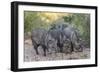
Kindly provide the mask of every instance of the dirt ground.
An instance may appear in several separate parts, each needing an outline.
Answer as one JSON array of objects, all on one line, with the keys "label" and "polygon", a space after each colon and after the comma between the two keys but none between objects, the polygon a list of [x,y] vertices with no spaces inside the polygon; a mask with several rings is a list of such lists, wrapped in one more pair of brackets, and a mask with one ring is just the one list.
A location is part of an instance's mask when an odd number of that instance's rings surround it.
[{"label": "dirt ground", "polygon": [[69,54],[63,53],[55,53],[49,54],[48,52],[46,56],[43,56],[43,51],[40,46],[39,48],[38,46],[39,54],[40,55],[36,55],[36,53],[32,45],[32,44],[31,40],[27,39],[29,40],[25,40],[24,45],[24,61],[26,62],[39,61],[46,61],[59,60],[67,60],[80,59],[89,59],[90,57],[90,52],[89,48],[83,48],[85,49],[81,52],[73,52]]}]

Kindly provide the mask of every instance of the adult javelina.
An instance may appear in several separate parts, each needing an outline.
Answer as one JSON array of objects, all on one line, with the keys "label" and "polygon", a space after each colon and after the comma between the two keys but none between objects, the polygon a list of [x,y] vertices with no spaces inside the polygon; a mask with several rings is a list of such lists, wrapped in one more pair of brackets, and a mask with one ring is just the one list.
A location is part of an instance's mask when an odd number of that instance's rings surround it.
[{"label": "adult javelina", "polygon": [[42,46],[44,52],[44,56],[46,56],[46,51],[49,51],[49,49],[52,49],[50,48],[55,49],[55,45],[51,45],[56,43],[54,39],[52,38],[48,32],[49,31],[44,30],[46,29],[42,29],[38,28],[40,29],[34,29],[32,32],[32,37],[31,37],[34,48],[36,52],[36,54],[40,54],[38,52],[38,47],[41,46]]},{"label": "adult javelina", "polygon": [[63,40],[64,36],[63,29],[67,27],[69,25],[65,24],[56,24],[52,25],[52,26],[49,31],[50,31],[50,32],[52,36],[53,37],[57,40],[58,52],[62,52],[63,51],[63,47],[64,41]]},{"label": "adult javelina", "polygon": [[74,28],[70,26],[69,26],[67,27],[63,30],[63,31],[65,38],[65,39],[69,39],[70,41],[70,45],[71,47],[70,52],[77,50],[78,51],[82,51],[82,46],[81,48],[82,45],[80,43],[80,38],[77,30]]},{"label": "adult javelina", "polygon": [[63,38],[62,30],[58,29],[50,29],[49,32],[53,38],[57,41],[57,46],[58,50],[56,50],[62,52],[63,42],[62,38]]}]

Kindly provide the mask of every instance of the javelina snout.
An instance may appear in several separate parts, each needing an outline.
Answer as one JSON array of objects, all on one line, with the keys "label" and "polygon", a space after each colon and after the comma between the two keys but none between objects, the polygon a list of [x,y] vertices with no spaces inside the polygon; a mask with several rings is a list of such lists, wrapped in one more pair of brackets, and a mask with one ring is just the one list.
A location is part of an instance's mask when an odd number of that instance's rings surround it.
[{"label": "javelina snout", "polygon": [[81,43],[76,43],[74,46],[74,51],[77,52],[82,52],[83,51],[83,47]]}]

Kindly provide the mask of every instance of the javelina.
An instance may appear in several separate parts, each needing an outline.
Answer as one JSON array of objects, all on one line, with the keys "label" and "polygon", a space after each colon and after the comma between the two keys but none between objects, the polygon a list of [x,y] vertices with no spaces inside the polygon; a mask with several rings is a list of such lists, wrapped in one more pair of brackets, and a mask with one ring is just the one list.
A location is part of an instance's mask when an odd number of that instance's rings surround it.
[{"label": "javelina", "polygon": [[[50,36],[52,34],[48,33],[48,31],[47,30],[38,28],[39,29],[34,29],[32,32],[32,37],[31,37],[34,48],[36,52],[36,54],[40,54],[38,52],[38,47],[41,46],[42,47],[44,52],[44,56],[46,56],[46,51],[49,51],[53,49],[56,49],[56,43],[55,39]],[[52,44],[53,44],[53,45],[52,46]]]},{"label": "javelina", "polygon": [[49,32],[54,39],[56,39],[57,43],[57,49],[58,47],[57,51],[59,52],[62,52],[63,42],[62,38],[63,38],[62,30],[60,29],[50,29]]},{"label": "javelina", "polygon": [[78,33],[75,28],[74,28],[70,26],[67,27],[63,30],[64,34],[64,36],[67,37],[65,38],[70,40],[71,50],[72,51],[78,50],[76,51],[81,50],[82,50],[81,44],[80,43],[80,39],[78,38],[80,38]]},{"label": "javelina", "polygon": [[[81,44],[80,44],[80,41],[79,38],[81,38],[79,37],[79,32],[77,31],[78,30],[71,26],[72,25],[67,23],[66,24],[56,24],[51,27],[51,29],[50,29],[52,32],[52,36],[55,37],[57,39],[57,45],[60,48],[60,52],[62,52],[63,51],[63,47],[65,49],[65,46],[66,46],[66,50],[70,51],[71,52],[76,50],[82,50]],[[65,50],[64,51],[65,51]]]},{"label": "javelina", "polygon": [[[68,24],[69,23],[65,24],[61,23],[63,24],[55,24],[51,26],[50,31],[51,32],[53,37],[57,40],[58,51],[61,52],[63,52],[64,41],[65,41],[64,37],[64,31],[63,31],[67,26],[68,28]],[[64,39],[64,40],[63,40],[63,39]]]}]

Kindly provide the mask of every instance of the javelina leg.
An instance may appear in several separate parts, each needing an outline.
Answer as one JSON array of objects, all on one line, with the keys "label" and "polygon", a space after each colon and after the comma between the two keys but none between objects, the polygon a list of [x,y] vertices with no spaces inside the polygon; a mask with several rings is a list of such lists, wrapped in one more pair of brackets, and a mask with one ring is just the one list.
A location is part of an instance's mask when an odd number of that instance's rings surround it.
[{"label": "javelina leg", "polygon": [[59,48],[59,52],[63,53],[61,52],[63,52],[63,47],[62,49],[63,45],[64,44],[57,43],[57,45]]},{"label": "javelina leg", "polygon": [[38,46],[39,46],[32,38],[32,43],[36,52],[37,56],[39,54],[38,51]]},{"label": "javelina leg", "polygon": [[45,45],[42,45],[43,50],[44,52],[44,56],[46,56],[46,49],[47,49]]},{"label": "javelina leg", "polygon": [[71,43],[71,48],[70,52],[73,52],[74,51],[73,47],[73,43],[71,41],[70,45]]},{"label": "javelina leg", "polygon": [[38,51],[38,46],[36,45],[34,45],[34,49],[35,49],[37,56],[39,54]]}]

